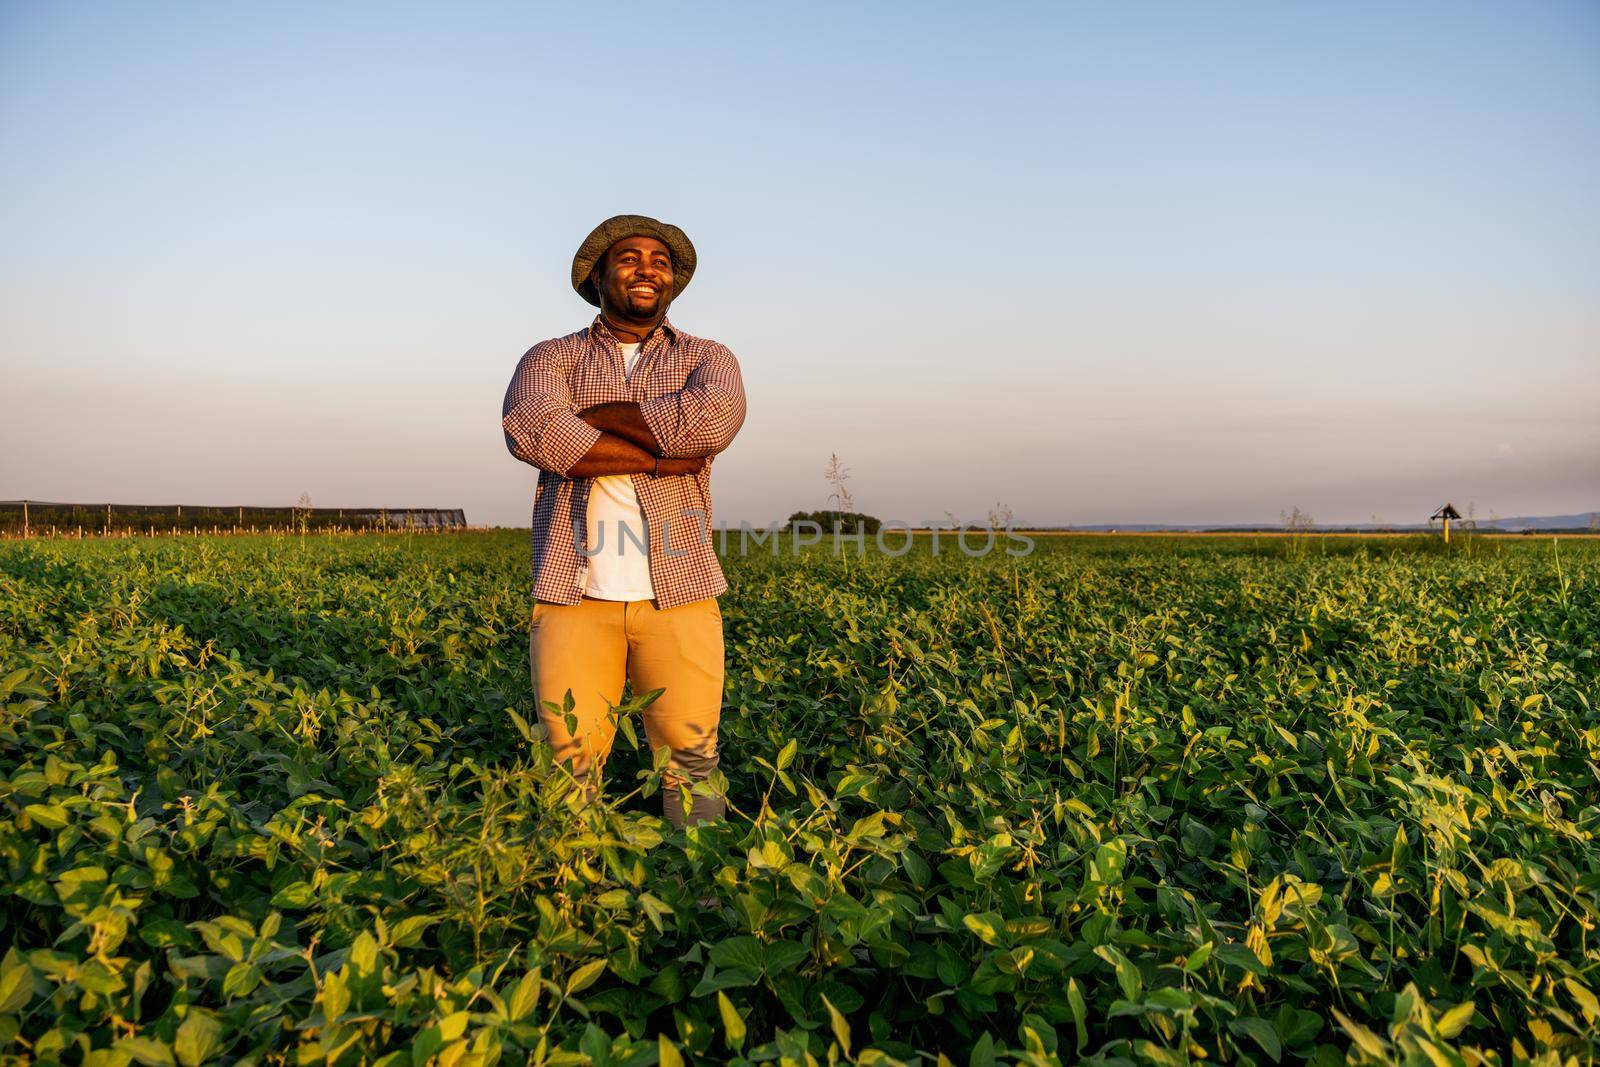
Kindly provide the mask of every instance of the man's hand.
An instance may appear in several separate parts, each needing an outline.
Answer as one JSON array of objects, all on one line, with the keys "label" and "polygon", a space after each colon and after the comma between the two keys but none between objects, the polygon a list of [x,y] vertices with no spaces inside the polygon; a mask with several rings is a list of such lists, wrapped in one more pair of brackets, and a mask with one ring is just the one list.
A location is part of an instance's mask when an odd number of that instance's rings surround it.
[{"label": "man's hand", "polygon": [[708,457],[687,457],[683,458],[661,458],[659,472],[661,476],[678,475],[695,475],[708,464]]},{"label": "man's hand", "polygon": [[624,474],[655,474],[659,463],[659,475],[664,476],[698,473],[708,463],[704,457],[682,458],[659,458],[622,437],[603,432],[586,454],[565,473],[568,478],[588,478]]}]

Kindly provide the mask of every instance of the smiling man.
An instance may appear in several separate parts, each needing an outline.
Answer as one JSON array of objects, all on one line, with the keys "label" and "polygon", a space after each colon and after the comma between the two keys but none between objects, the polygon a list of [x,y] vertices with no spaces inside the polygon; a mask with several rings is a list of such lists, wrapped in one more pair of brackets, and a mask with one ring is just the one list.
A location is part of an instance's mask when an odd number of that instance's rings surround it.
[{"label": "smiling man", "polygon": [[[725,345],[680,331],[667,317],[667,308],[686,288],[696,268],[695,249],[681,229],[645,216],[618,215],[603,222],[582,242],[572,263],[571,285],[600,312],[586,329],[536,344],[521,358],[504,398],[502,426],[510,453],[541,470],[532,513],[533,606],[530,625],[530,669],[539,712],[557,761],[566,761],[594,796],[617,729],[612,707],[621,702],[625,681],[639,694],[664,690],[643,712],[649,746],[670,748],[663,814],[677,826],[722,817],[725,801],[701,786],[685,813],[681,789],[705,781],[716,767],[724,672],[722,619],[717,597],[728,588],[711,544],[711,459],[729,446],[745,418],[745,400],[738,361]],[[570,690],[577,727],[570,730],[560,709]]]}]

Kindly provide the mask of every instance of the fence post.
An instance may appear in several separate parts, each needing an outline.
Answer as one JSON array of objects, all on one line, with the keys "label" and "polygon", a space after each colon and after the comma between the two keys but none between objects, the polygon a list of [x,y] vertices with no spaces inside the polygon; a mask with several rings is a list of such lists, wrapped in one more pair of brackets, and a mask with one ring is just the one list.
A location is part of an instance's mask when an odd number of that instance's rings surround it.
[{"label": "fence post", "polygon": [[24,538],[30,537],[30,527],[28,502],[25,498],[22,502],[23,508],[23,534]]}]

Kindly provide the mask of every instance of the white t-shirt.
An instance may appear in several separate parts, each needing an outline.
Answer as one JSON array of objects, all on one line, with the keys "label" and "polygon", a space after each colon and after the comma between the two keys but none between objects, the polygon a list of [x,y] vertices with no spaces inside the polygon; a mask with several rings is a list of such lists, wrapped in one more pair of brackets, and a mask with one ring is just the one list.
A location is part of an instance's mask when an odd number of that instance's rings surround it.
[{"label": "white t-shirt", "polygon": [[[646,524],[631,474],[595,477],[590,490],[588,506],[587,545],[592,552],[598,544],[599,551],[588,557],[588,576],[584,595],[598,599],[617,601],[651,600],[655,597],[650,573]],[[641,343],[621,344],[625,360],[625,373],[630,376],[637,361]]]}]

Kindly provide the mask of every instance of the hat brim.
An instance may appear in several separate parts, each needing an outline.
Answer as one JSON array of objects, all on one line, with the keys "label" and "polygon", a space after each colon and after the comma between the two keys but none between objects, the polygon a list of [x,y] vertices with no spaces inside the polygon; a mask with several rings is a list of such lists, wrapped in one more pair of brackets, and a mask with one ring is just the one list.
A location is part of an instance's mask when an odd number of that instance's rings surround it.
[{"label": "hat brim", "polygon": [[599,295],[589,276],[595,265],[612,245],[623,238],[641,236],[657,239],[667,246],[672,257],[674,282],[671,301],[675,301],[688,285],[696,269],[696,255],[694,247],[682,229],[649,217],[636,215],[618,215],[601,222],[583,241],[574,258],[572,266],[572,286],[585,301],[596,307],[602,306]]}]

